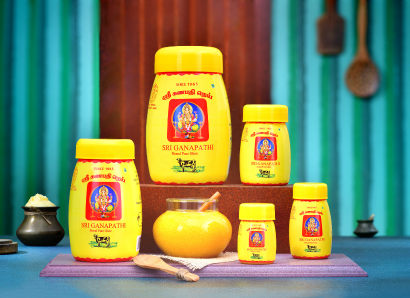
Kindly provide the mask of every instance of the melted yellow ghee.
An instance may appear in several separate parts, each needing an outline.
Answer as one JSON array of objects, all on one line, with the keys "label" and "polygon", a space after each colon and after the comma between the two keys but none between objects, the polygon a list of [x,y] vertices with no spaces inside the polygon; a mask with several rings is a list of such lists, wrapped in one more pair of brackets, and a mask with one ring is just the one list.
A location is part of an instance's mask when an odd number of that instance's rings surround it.
[{"label": "melted yellow ghee", "polygon": [[167,255],[178,257],[193,258],[210,258],[215,257],[221,253],[226,247],[231,239],[232,231],[232,226],[228,219],[222,214],[216,211],[211,211],[201,212],[184,210],[184,212],[174,211],[167,211],[158,217],[153,227],[153,231],[154,239],[159,248]]}]

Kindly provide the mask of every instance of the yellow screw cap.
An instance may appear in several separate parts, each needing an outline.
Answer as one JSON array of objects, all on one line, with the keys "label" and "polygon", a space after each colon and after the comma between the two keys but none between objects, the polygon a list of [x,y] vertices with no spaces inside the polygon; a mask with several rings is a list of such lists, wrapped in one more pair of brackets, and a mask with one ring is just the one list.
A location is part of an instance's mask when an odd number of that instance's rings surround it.
[{"label": "yellow screw cap", "polygon": [[239,219],[242,220],[275,220],[275,208],[274,204],[268,203],[244,203],[240,205],[239,212]]},{"label": "yellow screw cap", "polygon": [[135,159],[135,147],[133,141],[128,139],[81,139],[77,141],[76,150],[76,159],[104,159],[111,160],[116,159],[120,160],[131,159]]},{"label": "yellow screw cap", "polygon": [[259,105],[254,104],[244,105],[243,112],[243,122],[288,122],[288,107],[284,105],[265,104]]},{"label": "yellow screw cap", "polygon": [[324,200],[328,198],[327,184],[323,183],[295,183],[293,187],[293,197],[294,199],[303,200]]},{"label": "yellow screw cap", "polygon": [[223,73],[223,57],[221,52],[219,49],[211,47],[193,46],[178,46],[174,47],[168,47],[162,48],[156,52],[155,59],[155,73],[168,72],[208,72]]}]

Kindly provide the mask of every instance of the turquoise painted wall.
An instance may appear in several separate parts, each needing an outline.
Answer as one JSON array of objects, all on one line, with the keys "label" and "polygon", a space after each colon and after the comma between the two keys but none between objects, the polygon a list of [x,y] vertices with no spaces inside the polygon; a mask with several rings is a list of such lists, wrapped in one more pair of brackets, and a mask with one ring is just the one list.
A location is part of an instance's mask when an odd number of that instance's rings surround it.
[{"label": "turquoise painted wall", "polygon": [[[375,96],[367,100],[356,98],[349,93],[344,83],[344,74],[354,55],[356,44],[356,0],[339,0],[339,11],[346,23],[345,50],[340,56],[322,57],[316,51],[316,21],[324,11],[322,0],[274,0],[272,4],[272,53],[271,57],[272,75],[272,102],[289,105],[290,111],[289,129],[292,143],[292,181],[321,181],[329,184],[329,202],[331,209],[335,235],[352,235],[356,219],[368,217],[372,213],[376,214],[376,225],[382,235],[410,235],[410,1],[376,0],[369,1],[369,46],[371,54],[381,73],[381,88]],[[23,218],[21,206],[36,192],[45,194],[55,203],[61,206],[58,218],[67,229],[68,192],[74,163],[75,142],[80,138],[94,138],[99,136],[99,78],[98,61],[99,1],[92,0],[0,0],[0,234],[13,234]]]},{"label": "turquoise painted wall", "polygon": [[60,206],[59,219],[67,232],[68,222],[68,196],[72,173],[75,163],[75,143],[80,138],[95,138],[99,136],[99,50],[98,46],[99,16],[99,2],[95,0],[58,1],[54,0],[0,0],[0,60],[0,190],[0,234],[13,234],[24,218],[22,207],[31,196],[37,193],[46,194],[52,202]]},{"label": "turquoise painted wall", "polygon": [[320,181],[328,184],[330,205],[335,235],[352,235],[357,219],[364,219],[375,213],[375,224],[381,235],[410,235],[410,1],[376,0],[369,1],[369,19],[368,42],[370,53],[380,71],[381,85],[376,95],[366,100],[354,97],[347,89],[344,82],[344,75],[356,51],[356,23],[357,1],[338,1],[338,9],[345,21],[345,48],[342,54],[332,57],[320,56],[316,50],[316,21],[324,11],[324,1],[314,0],[277,0],[272,2],[272,80],[271,91],[273,103],[288,105],[290,110],[289,128],[292,148],[292,167],[291,182],[304,181]]}]

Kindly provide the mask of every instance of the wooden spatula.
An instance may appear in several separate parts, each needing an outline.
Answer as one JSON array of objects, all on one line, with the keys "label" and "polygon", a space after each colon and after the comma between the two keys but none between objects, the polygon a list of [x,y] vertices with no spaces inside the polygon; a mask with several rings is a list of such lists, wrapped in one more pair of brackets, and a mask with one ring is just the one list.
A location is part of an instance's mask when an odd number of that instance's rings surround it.
[{"label": "wooden spatula", "polygon": [[154,269],[163,271],[168,273],[174,275],[180,279],[187,281],[191,281],[194,282],[199,280],[199,276],[188,272],[184,269],[178,269],[171,266],[166,263],[160,258],[155,256],[147,255],[138,255],[133,258],[134,263],[140,267],[150,269]]},{"label": "wooden spatula", "polygon": [[326,13],[317,21],[318,41],[317,47],[319,53],[326,55],[333,55],[341,53],[343,49],[344,43],[344,19],[338,15],[336,7],[336,0],[327,0],[327,8]]}]

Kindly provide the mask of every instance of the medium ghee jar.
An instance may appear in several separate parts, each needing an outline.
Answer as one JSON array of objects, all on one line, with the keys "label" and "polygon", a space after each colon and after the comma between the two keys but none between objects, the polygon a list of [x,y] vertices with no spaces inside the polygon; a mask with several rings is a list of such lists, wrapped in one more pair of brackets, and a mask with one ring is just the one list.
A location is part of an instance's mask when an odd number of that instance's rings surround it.
[{"label": "medium ghee jar", "polygon": [[146,142],[148,165],[151,178],[156,184],[222,184],[227,178],[231,153],[231,120],[227,95],[222,77],[222,54],[218,49],[210,47],[188,46],[168,47],[160,49],[155,56],[155,70],[156,76],[149,101],[146,131]]},{"label": "medium ghee jar", "polygon": [[288,110],[287,106],[281,105],[271,105],[245,105],[243,109],[243,122],[246,122],[241,139],[240,156],[240,175],[242,183],[248,185],[284,185],[288,184],[290,177],[291,157],[289,136],[286,124],[288,121]]},{"label": "medium ghee jar", "polygon": [[322,259],[327,258],[331,255],[332,237],[332,228],[330,211],[327,201],[327,185],[323,183],[295,183],[293,189],[293,196],[294,200],[290,215],[289,228],[289,234],[290,252],[294,258],[305,259]]},{"label": "medium ghee jar", "polygon": [[78,161],[75,167],[70,190],[69,213],[69,231],[71,251],[74,258],[80,261],[101,262],[109,262],[126,261],[137,255],[139,251],[141,236],[142,220],[141,197],[138,174],[133,160],[135,156],[134,143],[130,140],[88,139],[81,139],[77,142],[76,151],[76,157]]},{"label": "medium ghee jar", "polygon": [[238,232],[238,257],[240,262],[246,264],[270,264],[274,262],[276,258],[276,232],[274,223],[275,217],[275,208],[274,204],[262,203],[245,203],[240,205],[239,214],[239,219],[241,220]]}]

